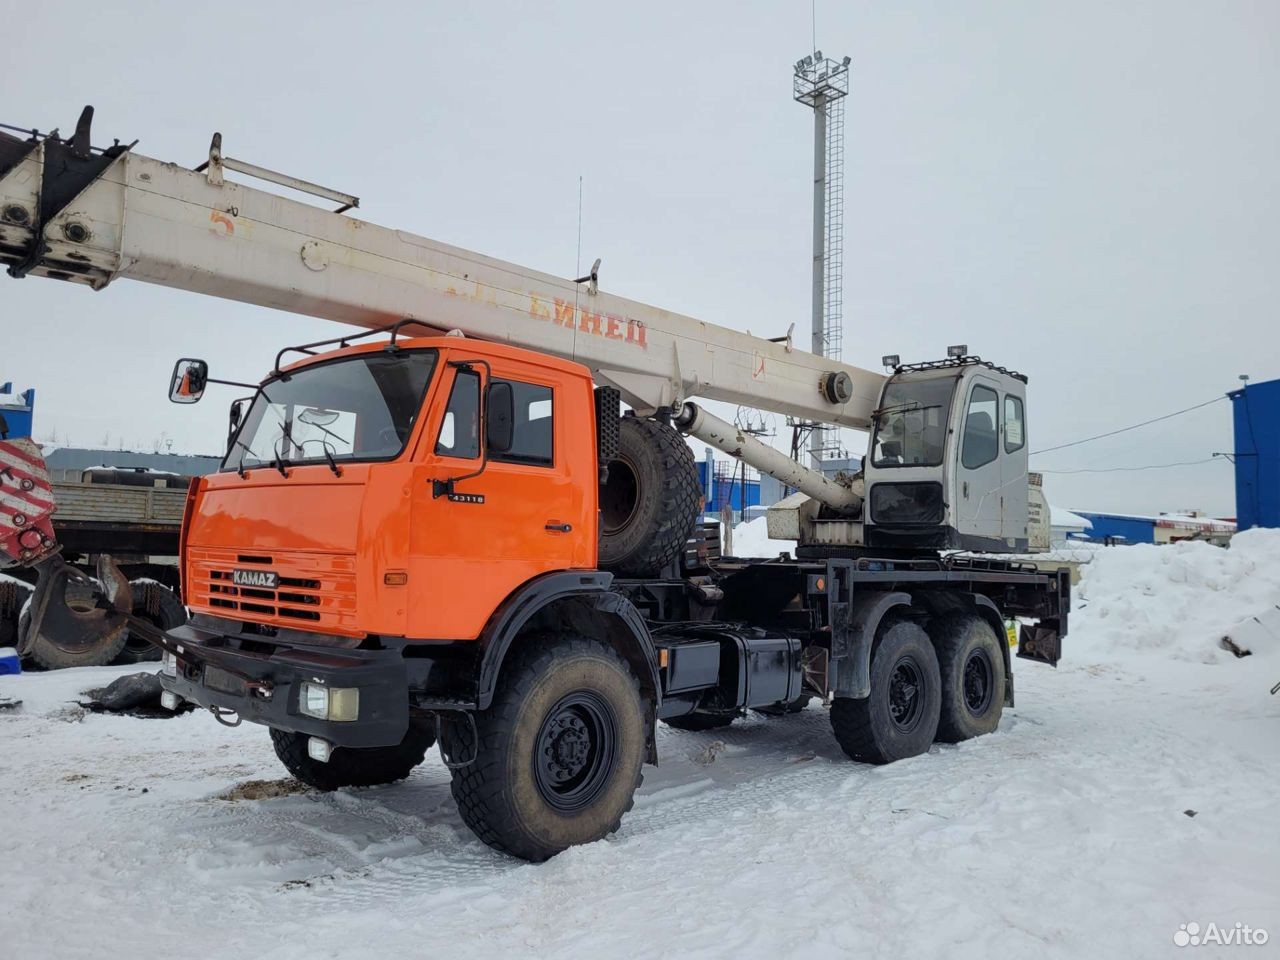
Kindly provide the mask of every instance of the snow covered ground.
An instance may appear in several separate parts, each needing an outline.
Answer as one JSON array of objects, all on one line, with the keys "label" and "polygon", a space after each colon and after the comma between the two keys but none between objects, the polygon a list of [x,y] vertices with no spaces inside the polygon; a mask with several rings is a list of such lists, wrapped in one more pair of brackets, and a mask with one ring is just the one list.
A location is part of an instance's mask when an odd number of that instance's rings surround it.
[{"label": "snow covered ground", "polygon": [[[1268,693],[1280,670],[1280,533],[1241,534],[1229,552],[1201,544],[1107,550],[1089,567],[1059,670],[1017,662],[1018,703],[996,734],[888,767],[854,765],[835,746],[820,704],[785,720],[752,717],[716,733],[661,732],[662,766],[648,771],[638,803],[615,837],[535,866],[511,861],[476,842],[452,808],[447,773],[435,755],[402,785],[322,795],[298,791],[267,799],[221,799],[249,782],[283,777],[261,727],[222,728],[206,713],[152,721],[85,713],[68,702],[128,667],[0,677],[0,695],[22,698],[24,709],[0,721],[0,957],[254,957],[276,960],[325,957],[821,958],[826,957],[1158,957],[1180,953],[1172,938],[1182,924],[1265,927],[1272,941],[1264,947],[1197,947],[1205,955],[1276,955],[1280,941],[1280,697]],[[1240,660],[1218,647],[1223,634],[1254,653]]]}]

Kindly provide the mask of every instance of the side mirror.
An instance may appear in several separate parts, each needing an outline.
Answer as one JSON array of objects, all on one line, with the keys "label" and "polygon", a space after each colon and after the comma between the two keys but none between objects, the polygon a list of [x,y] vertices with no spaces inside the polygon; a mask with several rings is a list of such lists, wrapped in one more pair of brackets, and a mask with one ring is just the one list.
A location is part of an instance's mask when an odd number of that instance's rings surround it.
[{"label": "side mirror", "polygon": [[489,453],[504,453],[509,451],[512,446],[515,416],[513,392],[509,382],[490,382],[486,390],[485,419],[485,438],[486,448]]},{"label": "side mirror", "polygon": [[171,402],[186,404],[198,402],[202,397],[208,382],[208,364],[202,360],[185,358],[177,361],[172,375],[169,396]]}]

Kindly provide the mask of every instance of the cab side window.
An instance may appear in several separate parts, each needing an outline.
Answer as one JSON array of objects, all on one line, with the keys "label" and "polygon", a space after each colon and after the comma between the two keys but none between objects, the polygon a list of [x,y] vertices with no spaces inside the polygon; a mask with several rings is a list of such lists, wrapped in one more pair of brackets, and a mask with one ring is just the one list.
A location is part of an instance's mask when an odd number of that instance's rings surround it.
[{"label": "cab side window", "polygon": [[479,456],[479,401],[480,377],[476,372],[468,370],[457,370],[454,382],[435,448],[436,455],[461,458],[475,458]]},{"label": "cab side window", "polygon": [[998,396],[994,390],[979,384],[974,386],[971,394],[965,420],[961,461],[963,467],[970,469],[981,467],[995,460],[998,454]]},{"label": "cab side window", "polygon": [[510,380],[500,381],[509,383],[512,389],[515,415],[511,448],[506,452],[491,454],[493,460],[510,463],[548,467],[554,465],[554,442],[553,391],[550,387]]},{"label": "cab side window", "polygon": [[1007,395],[1004,400],[1005,434],[1004,448],[1007,453],[1012,453],[1022,448],[1025,444],[1025,428],[1023,399],[1012,395]]}]

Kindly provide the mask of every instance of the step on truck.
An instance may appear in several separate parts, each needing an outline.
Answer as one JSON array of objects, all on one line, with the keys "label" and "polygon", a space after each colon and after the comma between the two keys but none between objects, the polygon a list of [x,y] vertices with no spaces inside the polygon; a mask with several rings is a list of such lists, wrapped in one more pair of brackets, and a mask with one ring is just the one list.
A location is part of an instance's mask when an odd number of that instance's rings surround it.
[{"label": "step on truck", "polygon": [[[361,329],[281,351],[250,397],[232,403],[223,467],[192,485],[185,508],[179,559],[190,622],[165,631],[133,621],[110,557],[99,558],[95,609],[75,609],[62,598],[79,575],[60,560],[53,538],[16,531],[5,549],[40,572],[32,630],[90,637],[123,621],[161,649],[166,703],[195,702],[223,722],[265,725],[282,762],[297,778],[322,790],[397,781],[438,744],[462,818],[486,844],[535,862],[616,831],[657,751],[656,724],[700,731],[725,726],[751,709],[784,716],[815,697],[829,703],[833,735],[852,760],[884,764],[993,731],[1015,692],[1005,620],[1023,620],[1018,656],[1056,664],[1070,606],[1068,576],[999,557],[1027,548],[1027,378],[954,348],[945,360],[907,365],[887,356],[883,375],[797,350],[788,337],[762,338],[608,294],[600,285],[599,261],[588,276],[569,281],[348,216],[359,198],[226,157],[218,134],[197,169],[152,160],[125,146],[92,148],[88,108],[72,137],[0,135],[0,254],[14,277],[44,276],[101,288],[122,276],[331,319]],[[795,552],[766,560],[719,556],[717,539],[698,527],[700,490],[688,436],[777,477],[796,492],[769,509],[770,535],[797,541]],[[695,399],[743,404],[870,433],[860,473],[831,479],[722,421]],[[203,360],[176,363],[169,399],[196,403],[216,380]],[[340,207],[333,212],[227,179],[228,170],[308,192]]]}]

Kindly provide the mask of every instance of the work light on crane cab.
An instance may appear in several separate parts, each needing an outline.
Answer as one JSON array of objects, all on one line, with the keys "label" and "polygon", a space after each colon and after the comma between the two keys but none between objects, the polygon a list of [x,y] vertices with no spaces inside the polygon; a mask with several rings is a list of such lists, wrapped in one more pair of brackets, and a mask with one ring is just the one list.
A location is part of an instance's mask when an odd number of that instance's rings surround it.
[{"label": "work light on crane cab", "polygon": [[900,364],[900,355],[884,355],[882,358],[882,365],[887,368],[897,368]]},{"label": "work light on crane cab", "polygon": [[967,345],[952,345],[947,348],[947,357],[955,359],[960,359],[968,355],[968,350]]}]

